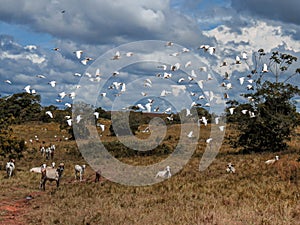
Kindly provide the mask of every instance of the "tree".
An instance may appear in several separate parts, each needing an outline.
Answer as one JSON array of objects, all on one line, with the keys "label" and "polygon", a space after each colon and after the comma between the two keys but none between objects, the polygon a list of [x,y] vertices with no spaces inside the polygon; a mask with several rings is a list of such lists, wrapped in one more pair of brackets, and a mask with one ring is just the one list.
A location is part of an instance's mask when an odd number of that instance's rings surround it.
[{"label": "tree", "polygon": [[1,99],[0,104],[0,118],[12,118],[14,123],[17,123],[29,121],[38,121],[40,118],[41,107],[40,102],[40,95],[34,95],[26,93],[18,93],[11,96],[4,98]]},{"label": "tree", "polygon": [[[261,48],[255,56],[255,68],[251,73],[251,77],[254,81],[253,83],[254,89],[251,93],[241,94],[249,101],[246,103],[240,103],[236,101],[229,101],[230,106],[228,108],[234,107],[234,114],[227,112],[229,120],[236,122],[239,133],[237,139],[231,143],[236,147],[242,147],[243,151],[248,152],[278,151],[287,149],[287,141],[289,141],[294,129],[299,123],[299,116],[296,111],[295,102],[291,99],[295,96],[300,94],[298,87],[288,83],[289,80],[300,72],[299,68],[292,74],[287,76],[286,73],[291,65],[298,59],[291,55],[277,52],[273,52],[267,60],[267,54]],[[262,70],[258,71],[259,66],[262,66]]]},{"label": "tree", "polygon": [[112,124],[109,128],[112,136],[123,136],[132,134],[136,134],[140,125],[149,123],[150,119],[146,114],[142,112],[126,111],[117,111],[113,113],[112,114]]},{"label": "tree", "polygon": [[22,157],[22,153],[26,148],[25,141],[14,136],[10,125],[27,121],[39,120],[41,110],[40,99],[40,95],[33,95],[26,93],[19,93],[8,97],[0,98],[0,156],[4,157],[17,158]]}]

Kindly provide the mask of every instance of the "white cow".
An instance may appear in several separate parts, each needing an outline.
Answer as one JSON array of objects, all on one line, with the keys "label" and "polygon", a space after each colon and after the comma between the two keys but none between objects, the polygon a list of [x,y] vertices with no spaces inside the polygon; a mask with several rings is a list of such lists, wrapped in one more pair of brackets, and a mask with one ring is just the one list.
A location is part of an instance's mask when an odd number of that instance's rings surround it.
[{"label": "white cow", "polygon": [[235,173],[235,169],[233,164],[232,163],[228,163],[227,165],[226,172],[229,173]]},{"label": "white cow", "polygon": [[14,160],[9,161],[11,162],[7,162],[6,166],[6,170],[8,178],[10,178],[12,175],[15,169],[15,167]]},{"label": "white cow", "polygon": [[164,169],[166,170],[160,171],[156,174],[155,178],[160,178],[158,177],[163,178],[170,178],[171,176],[170,166],[168,166]]},{"label": "white cow", "polygon": [[79,166],[81,165],[75,165],[74,169],[75,167],[75,179],[77,179],[78,175],[79,172],[80,181],[82,181],[83,174],[86,167],[85,165]]},{"label": "white cow", "polygon": [[45,185],[47,180],[51,181],[49,182],[56,181],[57,188],[58,186],[59,188],[59,183],[63,170],[61,170],[53,168],[48,168],[48,167],[46,168],[42,168],[41,172],[42,174],[42,175],[40,183],[40,189],[46,190],[45,189]]}]

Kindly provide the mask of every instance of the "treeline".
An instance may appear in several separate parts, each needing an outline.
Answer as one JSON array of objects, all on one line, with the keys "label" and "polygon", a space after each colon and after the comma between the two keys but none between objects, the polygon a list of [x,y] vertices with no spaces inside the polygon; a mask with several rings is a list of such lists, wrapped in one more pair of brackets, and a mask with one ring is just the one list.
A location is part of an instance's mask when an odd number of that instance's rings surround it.
[{"label": "treeline", "polygon": [[[94,112],[98,112],[98,119],[95,117],[89,124],[99,124],[102,119],[111,120],[112,112],[104,110],[100,107],[95,109],[94,107],[84,104],[78,108],[80,109],[77,113],[76,106],[74,112],[72,112],[72,108],[68,107],[64,109],[60,109],[54,105],[46,106],[41,106],[41,96],[27,93],[24,92],[11,95],[12,96],[0,98],[0,156],[18,158],[22,157],[22,152],[26,149],[25,140],[19,140],[14,136],[10,126],[14,124],[20,124],[34,121],[46,123],[53,122],[60,124],[60,130],[66,130],[70,135],[71,139],[75,139],[73,127],[67,123],[67,119],[73,117],[72,124],[77,123],[76,116],[81,114],[86,115],[89,111],[91,116]],[[168,114],[150,113],[145,113],[132,109],[128,112],[115,112],[114,125],[118,127],[118,133],[116,134],[112,125],[108,128],[111,135],[128,135],[131,133],[136,134],[141,124],[148,124],[153,117],[159,117],[164,120],[166,124],[176,124],[185,122],[181,120],[192,120],[189,122],[196,122],[186,116],[187,112],[184,108],[181,112]],[[200,118],[204,115],[209,123],[212,117],[207,110],[203,108],[196,107],[190,110],[192,112],[197,113]],[[84,126],[80,126],[76,132],[83,135],[82,137],[88,135],[88,129]],[[128,114],[128,121],[123,119],[123,114]],[[52,117],[47,114],[46,111],[51,111]],[[81,122],[85,121],[85,118],[82,118]]]}]

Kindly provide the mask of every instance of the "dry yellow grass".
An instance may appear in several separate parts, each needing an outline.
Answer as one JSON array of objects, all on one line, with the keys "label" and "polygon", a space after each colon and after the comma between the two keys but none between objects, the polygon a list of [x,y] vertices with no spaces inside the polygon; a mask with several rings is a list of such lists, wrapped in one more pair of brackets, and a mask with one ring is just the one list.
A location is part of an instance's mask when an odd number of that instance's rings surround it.
[{"label": "dry yellow grass", "polygon": [[[297,145],[298,139],[294,139],[290,142],[291,147],[289,151],[279,153],[281,160],[276,164],[268,166],[263,161],[274,157],[273,153],[239,155],[224,142],[219,154],[207,170],[199,172],[199,163],[205,147],[205,140],[208,136],[209,127],[202,129],[197,150],[187,165],[177,174],[167,181],[150,186],[142,187],[130,187],[111,182],[103,178],[100,183],[94,183],[94,171],[88,167],[86,171],[84,182],[74,181],[73,165],[85,163],[77,149],[75,141],[63,141],[57,142],[53,137],[57,135],[63,136],[56,124],[47,125],[41,124],[13,126],[16,135],[23,137],[27,140],[36,134],[44,139],[47,143],[51,142],[57,145],[57,151],[55,157],[57,163],[61,161],[65,162],[66,167],[60,186],[57,190],[54,183],[46,183],[46,191],[42,192],[38,188],[40,175],[29,173],[30,167],[40,165],[44,160],[38,152],[29,151],[22,160],[17,162],[17,174],[11,179],[6,179],[3,170],[1,177],[1,200],[11,200],[11,204],[32,194],[33,199],[24,203],[25,210],[20,215],[24,224],[62,224],[66,225],[89,224],[157,224],[161,225],[192,224],[299,224],[300,214],[298,175],[299,171],[298,162],[294,162],[299,156],[300,151]],[[178,134],[178,127],[174,126],[167,131],[170,138],[166,138],[165,144],[173,146]],[[121,159],[133,164],[143,161],[150,163],[158,159],[151,157],[134,157]],[[227,174],[225,170],[228,162],[235,164],[236,174]],[[104,136],[105,141],[115,141],[116,137],[108,137]],[[4,210],[0,215],[0,225],[1,223],[1,216],[5,217],[9,212]],[[44,134],[41,131],[44,126],[48,126],[48,132]],[[37,148],[40,143],[35,143],[30,148]],[[286,169],[290,162],[294,163],[290,168]],[[4,192],[8,188],[14,190],[11,192]],[[30,128],[30,132],[25,131]]]}]

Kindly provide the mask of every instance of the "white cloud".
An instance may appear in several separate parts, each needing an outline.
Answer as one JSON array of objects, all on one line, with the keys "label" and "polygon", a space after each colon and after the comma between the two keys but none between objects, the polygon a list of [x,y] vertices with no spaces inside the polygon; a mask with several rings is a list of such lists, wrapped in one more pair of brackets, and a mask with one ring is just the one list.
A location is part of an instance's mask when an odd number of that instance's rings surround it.
[{"label": "white cloud", "polygon": [[2,52],[2,54],[0,54],[0,58],[1,60],[8,59],[18,60],[23,59],[27,59],[31,61],[32,63],[36,64],[40,64],[44,62],[46,60],[44,56],[40,56],[36,54],[32,53],[27,53],[15,54],[11,54],[7,52]]},{"label": "white cloud", "polygon": [[203,32],[208,36],[215,38],[218,42],[218,48],[224,49],[232,47],[234,43],[234,49],[238,52],[246,51],[249,52],[256,51],[262,47],[266,52],[270,52],[271,50],[280,46],[284,45],[287,50],[298,52],[300,51],[300,42],[292,38],[291,35],[286,35],[283,30],[281,26],[268,25],[266,21],[253,21],[253,25],[249,27],[245,27],[240,29],[240,33],[232,31],[231,28],[224,25],[221,25],[211,30]]}]

